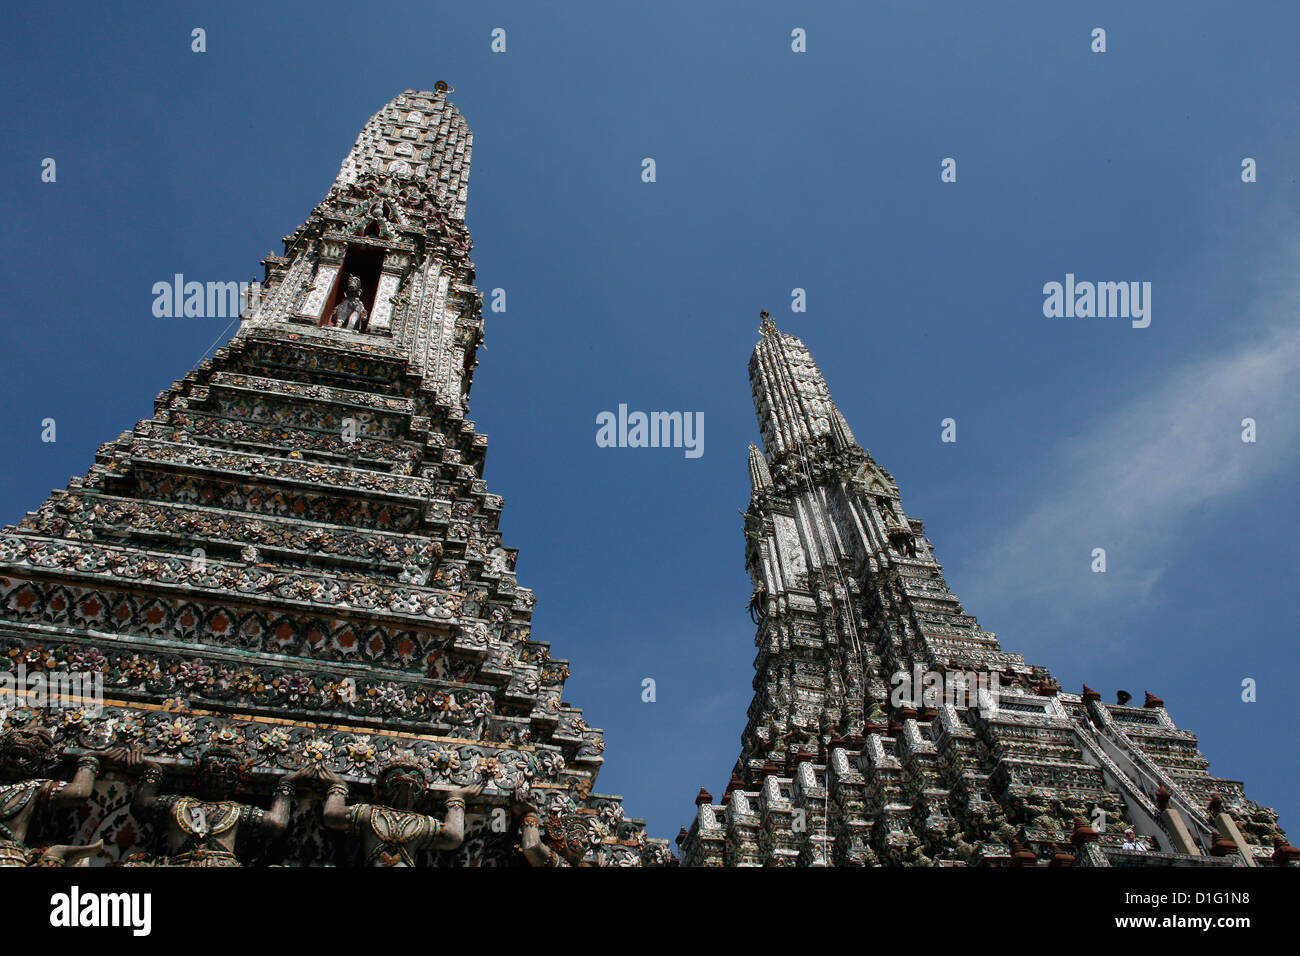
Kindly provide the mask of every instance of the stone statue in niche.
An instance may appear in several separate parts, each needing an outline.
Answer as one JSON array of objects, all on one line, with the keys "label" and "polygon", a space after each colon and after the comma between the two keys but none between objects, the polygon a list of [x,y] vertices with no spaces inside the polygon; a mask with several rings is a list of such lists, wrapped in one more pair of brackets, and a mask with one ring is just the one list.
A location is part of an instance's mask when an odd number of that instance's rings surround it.
[{"label": "stone statue in niche", "polygon": [[332,326],[350,330],[364,331],[368,316],[367,311],[361,300],[361,282],[354,274],[347,278],[345,298],[336,306],[330,321]]}]

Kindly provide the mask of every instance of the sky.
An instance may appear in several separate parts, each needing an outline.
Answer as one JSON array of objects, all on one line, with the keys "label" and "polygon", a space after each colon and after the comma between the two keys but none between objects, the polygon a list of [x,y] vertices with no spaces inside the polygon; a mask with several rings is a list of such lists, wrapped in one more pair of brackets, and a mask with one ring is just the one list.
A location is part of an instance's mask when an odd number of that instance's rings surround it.
[{"label": "sky", "polygon": [[[504,543],[520,548],[518,580],[538,593],[533,636],[573,663],[566,695],[608,739],[597,790],[619,794],[655,836],[672,837],[692,819],[698,787],[720,794],[739,751],[755,657],[740,515],[748,500],[747,444],[759,440],[746,371],[762,309],[807,344],[858,439],[898,479],[906,512],[923,520],[957,597],[1007,648],[1049,668],[1066,689],[1158,694],[1179,726],[1195,732],[1212,769],[1298,826],[1296,602],[1300,259],[1299,6],[1282,2],[1123,3],[571,3],[172,3],[164,9],[57,3],[8,8],[0,35],[3,310],[0,523],[12,523],[91,464],[95,448],[152,414],[152,400],[226,335],[227,319],[155,318],[151,286],[178,273],[200,281],[250,280],[325,194],[363,123],[398,92],[445,80],[475,135],[467,218],[480,290],[506,289],[507,311],[488,314],[470,415],[490,438],[485,478],[505,498]],[[597,447],[596,416],[619,408],[703,413],[704,451]],[[1150,283],[1150,323],[1044,315],[1044,286],[1075,279]],[[56,419],[57,442],[40,441],[44,418]],[[191,52],[193,28],[206,30],[206,53]],[[43,159],[56,160],[56,182],[41,182]],[[1106,573],[1092,572],[1094,548],[1106,549]],[[941,441],[943,419],[956,420],[956,442]],[[505,30],[506,51],[491,51],[493,29]],[[956,182],[941,181],[943,160],[955,160]],[[1243,182],[1243,159],[1255,160],[1256,182]]]}]

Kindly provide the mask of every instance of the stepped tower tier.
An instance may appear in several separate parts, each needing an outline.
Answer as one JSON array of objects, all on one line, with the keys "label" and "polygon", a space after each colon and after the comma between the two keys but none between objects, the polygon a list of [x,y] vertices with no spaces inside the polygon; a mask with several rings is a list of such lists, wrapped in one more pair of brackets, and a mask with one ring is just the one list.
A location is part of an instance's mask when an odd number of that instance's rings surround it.
[{"label": "stepped tower tier", "polygon": [[[265,265],[265,286],[231,341],[157,397],[153,416],[100,448],[88,473],[0,534],[0,667],[99,675],[105,700],[102,712],[23,709],[22,720],[45,725],[66,758],[124,748],[151,761],[177,790],[191,789],[197,760],[214,745],[239,759],[245,803],[266,807],[295,770],[299,796],[283,838],[253,847],[251,861],[292,864],[357,863],[356,847],[321,828],[320,802],[305,799],[304,778],[322,798],[328,779],[364,798],[387,766],[424,779],[423,806],[436,815],[448,794],[448,818],[467,799],[463,842],[455,849],[419,850],[417,865],[648,864],[672,862],[666,843],[647,839],[642,821],[625,817],[620,798],[594,790],[605,740],[563,696],[569,666],[531,633],[534,594],[515,580],[516,550],[504,544],[499,524],[503,502],[482,479],[487,440],[466,415],[483,320],[464,216],[473,136],[441,83],[432,91],[406,91],[368,121],[325,198]],[[107,758],[88,811],[54,819],[50,842],[81,845],[103,838],[109,862],[160,858],[158,835],[130,809],[137,771]]]},{"label": "stepped tower tier", "polygon": [[[741,752],[719,804],[702,789],[694,823],[679,839],[685,865],[1240,865],[1291,863],[1298,854],[1277,827],[1277,814],[1246,799],[1240,783],[1213,777],[1193,735],[1176,727],[1160,699],[1148,695],[1144,706],[1106,705],[1093,692],[1067,694],[1048,671],[1006,650],[966,612],[948,587],[922,523],[904,510],[896,480],[859,445],[802,340],[779,331],[765,312],[748,370],[764,449],[749,446],[750,502],[744,514],[745,558],[753,588],[749,607],[757,626],[754,695],[741,739]],[[1145,849],[1124,849],[1125,830],[1132,827]]]}]

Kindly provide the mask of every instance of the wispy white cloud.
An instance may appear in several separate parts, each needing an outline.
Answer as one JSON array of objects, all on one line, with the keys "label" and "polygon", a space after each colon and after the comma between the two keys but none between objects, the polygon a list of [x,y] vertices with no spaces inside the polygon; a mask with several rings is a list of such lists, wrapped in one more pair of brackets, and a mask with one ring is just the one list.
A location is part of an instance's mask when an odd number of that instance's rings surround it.
[{"label": "wispy white cloud", "polygon": [[[1031,502],[1023,517],[953,574],[954,589],[968,601],[971,611],[993,623],[1022,617],[1030,609],[1042,625],[1143,605],[1156,597],[1166,568],[1196,543],[1204,523],[1236,506],[1260,483],[1295,465],[1300,455],[1300,285],[1289,276],[1263,301],[1239,325],[1243,345],[1173,369],[1143,394],[1123,396],[1080,430],[1051,449],[1042,464],[1024,463],[1040,475],[1037,500]],[[1090,570],[1092,548],[1106,549],[1107,573],[1097,575]],[[1247,416],[1257,422],[1257,443],[1243,443],[1241,422]],[[1265,327],[1281,318],[1287,327]]]}]

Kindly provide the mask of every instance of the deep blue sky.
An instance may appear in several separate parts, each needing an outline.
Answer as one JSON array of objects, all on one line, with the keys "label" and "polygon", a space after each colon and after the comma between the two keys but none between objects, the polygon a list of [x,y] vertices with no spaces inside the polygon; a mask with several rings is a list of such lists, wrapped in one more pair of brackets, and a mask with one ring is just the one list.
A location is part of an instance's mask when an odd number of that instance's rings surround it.
[{"label": "deep blue sky", "polygon": [[[567,695],[609,739],[600,785],[665,837],[689,821],[700,784],[719,794],[739,749],[755,655],[738,510],[747,503],[746,445],[757,437],[746,370],[761,307],[808,344],[861,443],[899,479],[907,512],[922,518],[965,608],[1032,662],[1048,665],[1068,689],[1155,691],[1223,774],[1297,825],[1296,717],[1297,407],[1297,199],[1300,6],[1238,2],[1166,4],[769,3],[541,4],[172,4],[161,10],[53,3],[8,9],[0,36],[4,294],[0,436],[9,452],[0,497],[0,522],[12,522],[89,466],[96,447],[150,414],[154,394],[190,369],[226,320],[153,318],[151,286],[177,272],[201,281],[247,279],[324,195],[364,121],[397,92],[447,79],[475,135],[468,218],[481,289],[506,288],[509,312],[489,315],[471,415],[491,438],[486,478],[505,501],[505,543],[520,547],[519,579],[540,595],[534,634],[574,663]],[[1152,281],[1153,324],[1044,318],[1041,287],[1069,271],[1083,279]],[[705,454],[595,447],[595,415],[618,407],[704,412]],[[1090,550],[1107,547],[1108,573],[1089,573]],[[957,158],[958,183],[939,182],[942,158]],[[957,419],[958,443],[941,444],[939,421]],[[1107,29],[1108,53],[1090,53],[1090,30]],[[42,418],[57,419],[58,443],[39,442]],[[206,28],[208,53],[190,53],[192,27]],[[1259,183],[1240,182],[1244,156],[1258,160]],[[807,289],[808,312],[790,313],[791,288]],[[58,183],[40,183],[40,161],[57,159]],[[1258,443],[1238,440],[1245,416],[1258,420]],[[808,53],[790,52],[792,28],[807,29]],[[507,30],[507,53],[489,52],[492,28]],[[658,702],[641,703],[642,678],[656,678]],[[1241,702],[1242,679],[1258,681],[1258,703]],[[645,156],[657,160],[658,182],[640,182]]]}]

